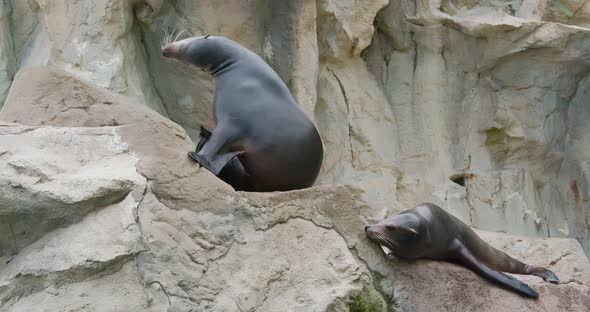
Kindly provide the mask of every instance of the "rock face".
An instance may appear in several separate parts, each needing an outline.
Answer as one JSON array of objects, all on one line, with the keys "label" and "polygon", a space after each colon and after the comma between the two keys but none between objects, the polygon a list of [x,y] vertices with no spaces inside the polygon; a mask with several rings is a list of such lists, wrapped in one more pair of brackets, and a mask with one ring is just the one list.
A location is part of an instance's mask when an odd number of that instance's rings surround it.
[{"label": "rock face", "polygon": [[[182,128],[150,109],[76,79],[61,70],[34,68],[19,73],[1,118],[22,124],[5,123],[0,127],[2,154],[8,174],[0,179],[0,219],[3,233],[0,243],[0,311],[43,311],[49,307],[56,310],[152,311],[264,311],[341,310],[350,296],[370,283],[371,275],[349,249],[346,240],[335,230],[331,218],[321,215],[322,208],[335,210],[330,198],[346,193],[346,186],[273,195],[239,193],[188,159],[186,153],[195,147]],[[339,201],[352,202],[357,190]],[[20,95],[24,89],[29,90],[28,96]]]},{"label": "rock face", "polygon": [[17,75],[8,100],[0,115],[0,153],[3,163],[0,187],[0,311],[359,311],[430,311],[447,307],[488,311],[518,307],[525,311],[544,311],[566,308],[572,311],[585,311],[590,305],[590,265],[578,242],[572,239],[537,239],[482,232],[482,237],[497,247],[525,261],[550,268],[560,276],[563,284],[553,285],[534,277],[520,277],[541,293],[540,300],[531,301],[496,287],[466,269],[446,263],[423,261],[412,263],[387,261],[380,249],[364,238],[363,225],[383,213],[365,201],[365,192],[357,187],[344,185],[322,185],[294,192],[256,193],[238,192],[189,160],[186,153],[195,146],[182,128],[156,112],[125,97],[101,89],[50,66],[21,70]]},{"label": "rock face", "polygon": [[[590,254],[590,131],[589,78],[590,3],[574,0],[398,0],[172,1],[150,0],[116,1],[0,0],[0,253],[0,311],[84,310],[107,311],[346,311],[347,307],[376,307],[393,311],[467,310],[589,311],[588,262],[582,250]],[[213,128],[213,81],[201,72],[161,58],[160,41],[164,34],[182,30],[186,36],[214,33],[232,38],[264,57],[287,83],[299,104],[316,123],[325,145],[323,168],[316,187],[304,191],[270,194],[237,193],[186,158],[201,125]],[[363,239],[362,225],[422,202],[434,202],[477,229],[514,235],[489,234],[488,240],[525,261],[552,267],[565,283],[553,286],[531,277],[520,277],[542,293],[540,301],[527,301],[488,284],[461,267],[427,261],[386,263],[379,250]]]},{"label": "rock face", "polygon": [[477,228],[536,237],[573,237],[589,252],[590,204],[589,200],[590,148],[587,134],[590,109],[586,103],[589,70],[587,46],[590,8],[584,1],[523,0],[499,1],[452,0],[438,1],[375,0],[201,1],[75,1],[5,0],[0,2],[0,107],[18,69],[31,65],[52,65],[100,86],[131,97],[181,125],[194,141],[200,125],[213,128],[212,97],[214,87],[210,78],[200,71],[161,58],[160,41],[165,33],[184,31],[183,36],[218,34],[230,37],[263,56],[287,83],[299,104],[316,123],[324,142],[326,154],[318,184],[349,184],[365,190],[364,199],[377,208],[398,211],[425,201],[435,202]]}]

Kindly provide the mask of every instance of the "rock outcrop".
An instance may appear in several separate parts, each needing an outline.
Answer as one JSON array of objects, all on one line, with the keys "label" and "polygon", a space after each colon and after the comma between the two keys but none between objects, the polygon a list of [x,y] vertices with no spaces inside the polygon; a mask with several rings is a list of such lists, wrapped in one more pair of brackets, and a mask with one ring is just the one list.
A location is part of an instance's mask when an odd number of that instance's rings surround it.
[{"label": "rock outcrop", "polygon": [[[127,311],[225,311],[258,309],[263,311],[324,309],[345,305],[349,296],[362,288],[372,277],[349,250],[346,241],[333,227],[331,219],[321,216],[320,207],[333,204],[329,199],[344,191],[337,188],[299,193],[287,193],[277,200],[264,195],[239,194],[226,184],[192,162],[185,153],[195,147],[182,128],[150,109],[76,79],[65,72],[42,68],[20,71],[0,118],[25,125],[4,123],[1,128],[2,156],[6,161],[8,175],[1,178],[0,211],[3,234],[0,246],[0,293],[1,311],[33,311],[46,309],[45,300],[56,310],[97,309]],[[18,93],[24,89],[29,90],[28,96]],[[110,297],[111,303],[96,298]],[[133,301],[124,300],[125,295],[134,297]]]},{"label": "rock outcrop", "polygon": [[581,312],[590,307],[590,266],[578,242],[571,239],[536,239],[481,232],[482,237],[495,246],[523,260],[553,269],[563,282],[554,286],[535,277],[518,276],[541,293],[540,300],[532,301],[494,286],[468,270],[448,263],[388,261],[380,249],[365,238],[362,226],[385,213],[366,203],[363,189],[345,185],[322,185],[299,191],[267,193],[238,192],[188,159],[186,152],[195,148],[194,144],[182,128],[156,112],[125,97],[101,89],[50,66],[19,71],[8,100],[0,115],[0,156],[3,161],[0,197],[0,311],[359,311],[426,311],[445,309],[492,311],[517,308],[524,311],[545,311],[565,308]]},{"label": "rock outcrop", "polygon": [[302,108],[315,122],[323,138],[326,152],[319,184],[350,184],[365,190],[364,198],[373,206],[398,211],[424,201],[436,202],[468,223],[482,229],[538,237],[571,237],[577,239],[588,253],[590,249],[589,141],[587,134],[590,109],[585,103],[588,91],[588,6],[584,1],[523,0],[499,1],[448,0],[440,1],[374,0],[202,1],[181,1],[139,0],[118,2],[110,0],[69,2],[42,0],[3,0],[0,9],[0,107],[18,69],[33,65],[53,65],[104,88],[131,97],[181,125],[194,141],[200,125],[213,128],[212,81],[203,72],[161,58],[160,42],[165,33],[184,31],[183,36],[214,34],[226,35],[263,56],[285,80]]},{"label": "rock outcrop", "polygon": [[[401,311],[460,310],[589,311],[588,262],[590,243],[590,106],[586,102],[590,94],[590,4],[576,0],[284,0],[173,1],[151,0],[115,1],[0,0],[0,311],[72,310],[163,311],[345,311],[347,307],[372,307]],[[212,80],[202,72],[161,58],[160,41],[164,34],[184,30],[182,37],[214,33],[232,38],[262,56],[286,82],[300,106],[315,121],[324,142],[325,158],[317,186],[303,191],[267,194],[238,193],[187,159],[186,152],[193,149],[200,125],[213,128]],[[494,287],[460,267],[427,261],[386,263],[379,250],[367,242],[360,231],[364,224],[423,202],[434,202],[473,227],[490,232],[488,240],[524,260],[553,268],[565,283],[555,286],[531,277],[520,277],[541,293],[540,301],[528,301]]]}]

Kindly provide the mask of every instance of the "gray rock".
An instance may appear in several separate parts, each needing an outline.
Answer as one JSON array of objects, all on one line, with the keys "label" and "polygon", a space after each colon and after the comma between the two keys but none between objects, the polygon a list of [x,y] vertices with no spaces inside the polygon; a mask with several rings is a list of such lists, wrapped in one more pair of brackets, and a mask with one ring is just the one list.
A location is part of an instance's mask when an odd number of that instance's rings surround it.
[{"label": "gray rock", "polygon": [[[313,0],[259,1],[88,1],[0,0],[0,107],[0,199],[0,311],[240,311],[346,311],[348,307],[371,306],[392,311],[470,310],[588,311],[588,261],[581,250],[590,251],[590,135],[588,29],[588,5],[583,1],[492,0],[344,1]],[[300,106],[315,122],[322,135],[326,153],[318,185],[305,191],[265,194],[238,193],[188,159],[186,153],[194,148],[199,126],[213,127],[212,80],[200,71],[162,59],[159,44],[165,32],[182,30],[185,36],[209,33],[228,36],[263,56],[287,83]],[[540,301],[529,301],[496,287],[463,268],[439,262],[385,262],[381,250],[364,239],[363,225],[422,202],[435,202],[473,227],[505,234],[481,234],[493,244],[524,261],[553,268],[564,282],[553,286],[533,277],[520,277],[541,293]]]}]

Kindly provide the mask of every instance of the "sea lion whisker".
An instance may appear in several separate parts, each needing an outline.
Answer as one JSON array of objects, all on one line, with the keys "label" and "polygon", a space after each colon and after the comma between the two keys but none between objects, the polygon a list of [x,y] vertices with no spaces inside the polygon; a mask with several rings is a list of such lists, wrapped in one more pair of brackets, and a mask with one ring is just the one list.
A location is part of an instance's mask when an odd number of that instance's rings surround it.
[{"label": "sea lion whisker", "polygon": [[370,238],[379,242],[379,243],[383,243],[386,244],[387,242],[383,236],[377,233],[373,232],[368,232],[367,234],[369,237]]},{"label": "sea lion whisker", "polygon": [[382,238],[391,245],[398,247],[400,246],[398,242],[390,238],[384,237]]},{"label": "sea lion whisker", "polygon": [[376,234],[378,233],[371,232],[367,232],[368,237],[374,240],[382,241],[381,240],[381,238]]},{"label": "sea lion whisker", "polygon": [[181,30],[175,37],[173,41],[171,42],[173,42],[177,41],[180,36],[185,32],[185,30]]},{"label": "sea lion whisker", "polygon": [[367,235],[371,238],[375,240],[384,245],[398,247],[400,246],[399,242],[398,242],[379,233],[373,232],[368,232]]},{"label": "sea lion whisker", "polygon": [[164,30],[164,34],[160,42],[161,46],[161,48],[165,47],[168,43],[168,37],[169,35],[168,30]]},{"label": "sea lion whisker", "polygon": [[172,39],[176,31],[174,30],[170,33],[169,34],[167,38],[166,45],[170,44],[172,41]]},{"label": "sea lion whisker", "polygon": [[377,236],[381,241],[389,244],[389,239],[386,237],[378,233],[374,234],[377,235]]},{"label": "sea lion whisker", "polygon": [[177,35],[175,30],[173,30],[170,32],[169,33],[167,29],[164,34],[164,35],[161,46],[162,48],[167,45],[175,41],[184,31],[180,31]]},{"label": "sea lion whisker", "polygon": [[379,233],[375,233],[376,237],[377,235],[379,239],[387,245],[391,245],[394,246],[399,247],[399,243],[398,243],[395,241],[382,235]]}]

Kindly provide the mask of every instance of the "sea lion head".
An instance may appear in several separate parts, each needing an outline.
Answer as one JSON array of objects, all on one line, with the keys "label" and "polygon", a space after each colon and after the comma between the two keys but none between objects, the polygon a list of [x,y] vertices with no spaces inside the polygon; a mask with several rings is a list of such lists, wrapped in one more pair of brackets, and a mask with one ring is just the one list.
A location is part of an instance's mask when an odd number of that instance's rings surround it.
[{"label": "sea lion head", "polygon": [[194,66],[208,72],[213,75],[231,64],[233,58],[236,54],[236,44],[227,38],[216,36],[207,35],[203,36],[192,37],[168,43],[164,42],[161,49],[164,57],[180,61]]},{"label": "sea lion head", "polygon": [[365,226],[365,231],[368,238],[372,241],[380,245],[384,246],[393,251],[399,250],[399,249],[419,241],[423,232],[423,224],[419,218],[415,215],[410,213],[404,213],[389,217],[375,224]]}]

